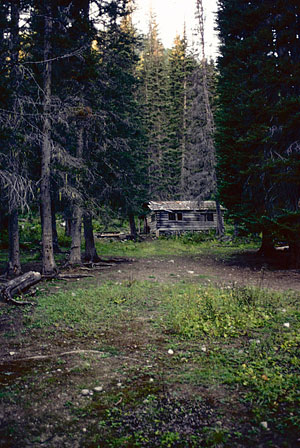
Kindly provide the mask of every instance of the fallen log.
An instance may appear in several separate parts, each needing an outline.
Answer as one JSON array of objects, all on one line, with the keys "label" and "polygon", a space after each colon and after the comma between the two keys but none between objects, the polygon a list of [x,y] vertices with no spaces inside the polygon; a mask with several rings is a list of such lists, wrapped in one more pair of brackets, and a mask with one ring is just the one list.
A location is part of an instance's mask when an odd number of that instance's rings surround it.
[{"label": "fallen log", "polygon": [[33,302],[23,301],[18,301],[13,298],[14,295],[20,294],[39,282],[40,282],[42,277],[39,272],[30,271],[7,282],[4,287],[0,288],[0,293],[3,299],[7,302],[12,303],[16,305],[29,305],[27,304],[33,305]]}]

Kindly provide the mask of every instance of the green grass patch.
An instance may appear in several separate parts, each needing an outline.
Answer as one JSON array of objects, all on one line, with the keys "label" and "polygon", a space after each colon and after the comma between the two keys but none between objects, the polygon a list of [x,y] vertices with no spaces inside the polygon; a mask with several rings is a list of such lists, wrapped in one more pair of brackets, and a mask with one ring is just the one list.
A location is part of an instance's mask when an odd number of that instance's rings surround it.
[{"label": "green grass patch", "polygon": [[[225,385],[240,393],[244,401],[250,404],[254,416],[258,423],[263,419],[269,419],[278,427],[295,427],[300,424],[299,401],[299,390],[300,386],[299,367],[300,324],[299,295],[291,292],[277,292],[251,288],[207,288],[193,284],[185,284],[175,291],[170,292],[165,302],[166,310],[163,321],[168,332],[174,334],[174,341],[180,337],[187,341],[200,341],[198,350],[183,352],[177,357],[182,366],[176,380],[188,383],[218,387]],[[288,413],[283,424],[283,415]]]},{"label": "green grass patch", "polygon": [[[250,330],[261,328],[275,328],[279,323],[283,325],[285,320],[292,325],[296,324],[297,318],[295,306],[297,299],[293,293],[284,293],[269,292],[258,288],[234,287],[229,286],[224,288],[208,287],[196,284],[182,284],[179,288],[171,289],[166,300],[167,314],[166,325],[176,333],[190,338],[202,336],[213,338],[226,338],[244,335]],[[285,309],[284,313],[280,309]]]},{"label": "green grass patch", "polygon": [[[153,308],[153,299],[158,288],[158,284],[126,281],[121,284],[111,282],[107,282],[100,286],[93,286],[64,291],[58,290],[54,295],[43,294],[39,296],[37,306],[34,313],[28,316],[28,323],[30,327],[47,328],[72,329],[81,334],[90,335],[110,325],[112,321],[116,322],[116,319],[127,322],[133,319],[141,311]],[[152,300],[149,300],[149,294],[152,298]]]},{"label": "green grass patch", "polygon": [[[40,296],[35,312],[28,316],[29,326],[44,328],[56,328],[62,331],[71,329],[81,335],[93,335],[112,325],[117,327],[118,323],[130,323],[140,316],[149,316],[149,324],[154,326],[157,330],[171,335],[168,344],[174,348],[175,355],[172,359],[178,367],[177,380],[199,384],[212,384],[233,386],[238,385],[243,392],[245,399],[257,405],[271,405],[273,410],[283,402],[294,403],[297,397],[299,365],[298,353],[300,338],[299,301],[297,295],[291,292],[282,293],[252,288],[223,288],[205,287],[199,284],[180,283],[176,286],[151,282],[127,281],[121,284],[107,282],[102,285],[67,291],[60,291],[50,296]],[[185,341],[191,341],[193,345],[198,339],[199,343],[198,350],[189,352],[184,347]],[[152,312],[156,312],[156,319],[150,318]]]},{"label": "green grass patch", "polygon": [[258,249],[258,244],[254,242],[221,242],[215,239],[200,241],[190,240],[185,236],[178,238],[162,238],[155,240],[149,240],[141,242],[125,241],[111,241],[97,240],[96,245],[99,256],[121,256],[141,258],[182,256],[187,255],[213,255],[217,257],[224,258],[233,254]]}]

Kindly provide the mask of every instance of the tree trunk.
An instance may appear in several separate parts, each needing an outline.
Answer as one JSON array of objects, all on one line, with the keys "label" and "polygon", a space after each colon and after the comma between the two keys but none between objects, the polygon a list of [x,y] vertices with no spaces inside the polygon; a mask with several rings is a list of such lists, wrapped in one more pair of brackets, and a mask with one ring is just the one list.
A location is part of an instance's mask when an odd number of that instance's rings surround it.
[{"label": "tree trunk", "polygon": [[234,238],[238,238],[239,236],[239,228],[238,221],[236,220],[234,220],[234,231],[233,236]]},{"label": "tree trunk", "polygon": [[50,184],[51,156],[51,142],[50,138],[51,130],[51,123],[49,118],[51,98],[51,80],[52,64],[50,60],[51,54],[51,49],[52,19],[52,10],[50,0],[44,0],[44,51],[43,55],[44,59],[43,86],[44,95],[43,114],[43,135],[41,163],[41,199],[42,221],[42,271],[44,275],[51,275],[56,274],[57,270],[54,258],[52,229],[51,206]]},{"label": "tree trunk", "polygon": [[224,235],[225,230],[224,227],[224,223],[221,209],[219,201],[216,200],[216,206],[217,224],[216,235],[220,237]]},{"label": "tree trunk", "polygon": [[[69,261],[69,265],[77,265],[81,264],[81,228],[82,222],[83,212],[81,204],[77,202],[74,206],[72,219],[71,230],[71,237],[72,239],[70,256]],[[79,124],[79,127],[77,141],[76,157],[81,158],[83,153],[83,137],[84,129],[83,124]]]},{"label": "tree trunk", "polygon": [[289,267],[295,269],[299,269],[300,267],[300,241],[294,241],[289,243]]},{"label": "tree trunk", "polygon": [[20,253],[19,238],[18,214],[17,210],[13,210],[9,216],[8,230],[9,232],[9,259],[7,268],[7,272],[8,276],[16,275],[20,275],[21,273]]},{"label": "tree trunk", "polygon": [[262,232],[262,239],[261,246],[258,252],[259,255],[263,257],[270,257],[274,256],[275,252],[274,244],[272,236],[268,231],[264,229]]},{"label": "tree trunk", "polygon": [[131,213],[129,213],[129,217],[130,231],[131,237],[135,242],[137,238],[137,232],[136,228],[135,219],[134,215]]},{"label": "tree trunk", "polygon": [[51,211],[52,229],[53,243],[53,247],[54,253],[61,253],[60,246],[59,248],[57,229],[56,222],[55,203],[53,199],[51,199]]},{"label": "tree trunk", "polygon": [[65,235],[68,237],[72,236],[71,235],[71,227],[72,221],[69,217],[65,216]]},{"label": "tree trunk", "polygon": [[84,227],[85,249],[85,257],[84,257],[86,261],[96,262],[100,261],[100,259],[98,255],[96,250],[93,231],[92,222],[92,218],[90,214],[91,213],[85,212],[83,218]]},{"label": "tree trunk", "polygon": [[[17,96],[18,84],[18,78],[17,69],[19,57],[20,43],[19,35],[20,5],[20,0],[16,0],[11,2],[10,9],[11,22],[10,23],[10,58],[11,62],[10,83],[12,90]],[[9,276],[21,274],[20,254],[19,237],[18,214],[17,207],[18,209],[17,200],[14,205],[12,200],[10,206],[11,211],[8,217],[9,250],[9,257],[7,269],[7,273]],[[17,153],[11,150],[10,157],[15,173],[19,173],[19,158]],[[13,100],[12,108],[15,109],[15,100]]]},{"label": "tree trunk", "polygon": [[[184,81],[183,90],[184,94],[183,103],[183,132],[182,143],[181,148],[182,146],[181,159],[181,173],[180,178],[181,189],[180,196],[183,201],[185,198],[185,177],[186,155],[186,145],[187,123],[187,83],[186,66],[186,62],[184,65]],[[186,39],[186,29],[184,29],[184,39]]]},{"label": "tree trunk", "polygon": [[146,218],[145,216],[144,221],[143,233],[148,234],[150,233],[150,229],[148,223],[147,216]]},{"label": "tree trunk", "polygon": [[74,207],[73,216],[71,226],[71,236],[72,240],[71,245],[71,249],[69,261],[69,265],[77,265],[81,264],[81,235],[82,219],[82,215],[83,215],[81,206],[76,204]]}]

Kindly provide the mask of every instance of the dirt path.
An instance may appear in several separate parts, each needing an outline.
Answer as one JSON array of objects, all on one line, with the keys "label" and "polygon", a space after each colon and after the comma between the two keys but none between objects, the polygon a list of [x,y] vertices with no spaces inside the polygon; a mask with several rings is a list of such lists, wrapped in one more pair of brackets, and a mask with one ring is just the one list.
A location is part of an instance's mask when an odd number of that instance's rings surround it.
[{"label": "dirt path", "polygon": [[252,254],[245,254],[238,257],[225,260],[211,256],[192,256],[172,257],[166,258],[158,257],[146,259],[135,259],[130,262],[121,264],[110,269],[100,273],[100,278],[111,279],[117,281],[121,281],[125,279],[146,280],[151,280],[161,282],[195,281],[199,281],[205,284],[211,283],[219,285],[231,285],[235,283],[239,285],[248,285],[277,290],[290,290],[300,291],[300,270],[290,270],[276,269],[268,264],[262,264],[260,260]]}]

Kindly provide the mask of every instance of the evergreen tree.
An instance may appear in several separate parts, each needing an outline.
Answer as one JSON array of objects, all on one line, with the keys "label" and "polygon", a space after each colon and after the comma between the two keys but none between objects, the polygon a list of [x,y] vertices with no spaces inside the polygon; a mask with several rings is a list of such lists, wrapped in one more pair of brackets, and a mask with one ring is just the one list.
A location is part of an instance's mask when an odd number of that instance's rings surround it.
[{"label": "evergreen tree", "polygon": [[295,121],[299,113],[299,56],[300,42],[297,30],[299,26],[299,1],[291,1],[288,6],[280,0],[270,1],[238,2],[234,0],[221,0],[218,19],[221,41],[221,57],[219,61],[220,78],[219,85],[220,106],[219,110],[217,139],[218,147],[218,166],[221,196],[231,215],[250,231],[262,232],[270,247],[275,238],[285,238],[289,241],[294,264],[299,264],[299,195],[299,129]]},{"label": "evergreen tree", "polygon": [[94,135],[98,134],[99,125],[104,127],[101,132],[102,136],[94,144],[95,165],[98,178],[97,187],[99,200],[109,204],[122,215],[128,215],[133,224],[133,216],[140,213],[142,205],[146,199],[147,173],[144,137],[141,128],[140,109],[137,103],[136,95],[137,87],[136,67],[138,60],[136,34],[131,21],[130,3],[123,11],[123,17],[120,23],[112,17],[105,30],[99,37],[98,47],[100,54],[101,63],[98,68],[102,75],[103,89],[94,96],[98,110],[101,110],[103,121],[97,124]]},{"label": "evergreen tree", "polygon": [[163,199],[165,195],[164,186],[163,157],[164,151],[168,141],[167,130],[167,88],[168,84],[167,79],[167,55],[165,50],[159,39],[158,27],[154,15],[151,14],[149,26],[149,31],[144,43],[144,48],[141,54],[138,70],[138,74],[141,84],[139,92],[139,99],[142,110],[142,116],[144,128],[148,139],[148,165],[149,187],[149,196],[153,199]]},{"label": "evergreen tree", "polygon": [[20,15],[27,7],[27,1],[3,1],[0,10],[0,30],[1,34],[0,55],[1,64],[0,99],[0,180],[3,212],[8,213],[9,255],[7,270],[7,275],[17,275],[21,273],[19,241],[18,211],[28,205],[29,196],[32,190],[28,176],[28,164],[26,158],[28,154],[24,140],[24,129],[19,108],[19,100],[22,93],[21,83],[22,79],[19,66],[19,61],[21,46]]},{"label": "evergreen tree", "polygon": [[214,67],[213,63],[208,64],[205,53],[205,45],[204,12],[202,0],[197,0],[196,5],[196,18],[198,22],[197,34],[199,47],[198,52],[198,57],[200,56],[201,63],[196,66],[191,78],[190,99],[188,111],[187,150],[188,148],[185,167],[185,183],[186,189],[185,194],[191,198],[201,201],[215,196],[216,200],[217,218],[217,235],[221,236],[224,232],[224,228],[222,216],[219,203],[216,197],[217,193],[216,159],[214,138],[215,126],[213,112],[213,102],[215,90],[215,86]]},{"label": "evergreen tree", "polygon": [[182,39],[178,34],[174,41],[174,46],[170,51],[168,57],[167,75],[168,86],[166,102],[167,116],[167,139],[163,154],[163,172],[165,197],[169,199],[178,199],[183,197],[185,160],[187,156],[186,152],[186,136],[187,100],[188,80],[194,64],[193,58],[187,55],[187,40],[185,34]]}]

